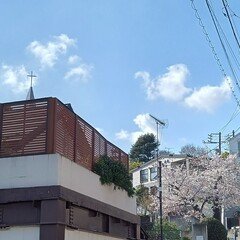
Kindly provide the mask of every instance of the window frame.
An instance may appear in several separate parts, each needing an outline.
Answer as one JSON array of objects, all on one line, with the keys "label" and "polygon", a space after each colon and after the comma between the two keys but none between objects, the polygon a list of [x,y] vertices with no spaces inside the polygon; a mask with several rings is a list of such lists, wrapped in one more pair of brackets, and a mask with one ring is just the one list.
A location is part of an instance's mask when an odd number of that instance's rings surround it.
[{"label": "window frame", "polygon": [[[158,168],[156,165],[155,167],[151,167],[150,170],[150,181],[154,181],[158,180]],[[152,175],[155,173],[156,174],[153,178]],[[155,171],[151,171],[154,169],[157,169]]]},{"label": "window frame", "polygon": [[[148,169],[143,169],[141,170],[140,171],[140,183],[145,183],[149,181],[149,173]],[[145,174],[142,173],[146,172],[145,173]],[[146,177],[143,177],[144,176]]]}]

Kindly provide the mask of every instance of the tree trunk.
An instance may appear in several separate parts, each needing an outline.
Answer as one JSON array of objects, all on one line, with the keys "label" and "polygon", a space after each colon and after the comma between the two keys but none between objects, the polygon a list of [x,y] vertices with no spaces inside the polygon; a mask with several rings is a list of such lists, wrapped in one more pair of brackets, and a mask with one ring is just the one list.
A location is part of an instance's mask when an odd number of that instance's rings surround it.
[{"label": "tree trunk", "polygon": [[213,212],[213,218],[214,218],[220,221],[221,223],[221,207],[218,202],[218,197],[216,197],[213,203],[213,208],[212,206]]},{"label": "tree trunk", "polygon": [[221,221],[221,208],[214,208],[213,211],[213,218],[217,219],[217,220]]}]

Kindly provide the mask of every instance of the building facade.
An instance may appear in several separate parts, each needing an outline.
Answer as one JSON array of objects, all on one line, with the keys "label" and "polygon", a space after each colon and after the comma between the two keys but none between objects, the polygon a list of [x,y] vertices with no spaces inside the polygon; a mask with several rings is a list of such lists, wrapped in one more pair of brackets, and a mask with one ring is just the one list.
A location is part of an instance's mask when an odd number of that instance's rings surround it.
[{"label": "building facade", "polygon": [[155,159],[143,164],[139,167],[131,171],[132,175],[133,186],[136,187],[143,185],[149,188],[150,189],[155,186],[158,186],[159,182],[158,173],[158,161],[162,161],[162,164],[169,165],[177,165],[186,164],[187,168],[189,168],[189,159],[190,159],[188,155],[176,154],[171,154],[167,155],[159,156],[159,160]]},{"label": "building facade", "polygon": [[127,192],[120,190],[115,190],[114,186],[105,186],[100,183],[99,176],[92,172],[93,165],[101,155],[107,155],[116,161],[120,161],[128,168],[128,155],[108,141],[96,130],[76,114],[67,106],[54,97],[34,100],[0,104],[0,240],[92,240],[140,239],[140,221],[136,213],[136,199],[128,197]]},{"label": "building facade", "polygon": [[229,150],[230,154],[232,154],[236,155],[239,160],[240,160],[240,133],[237,134],[233,137],[229,139]]}]

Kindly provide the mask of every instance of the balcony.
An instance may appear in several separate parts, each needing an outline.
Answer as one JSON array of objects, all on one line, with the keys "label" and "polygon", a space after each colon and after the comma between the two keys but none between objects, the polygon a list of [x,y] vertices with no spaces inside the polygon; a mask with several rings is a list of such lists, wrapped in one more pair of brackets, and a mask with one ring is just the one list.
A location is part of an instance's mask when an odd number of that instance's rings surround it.
[{"label": "balcony", "polygon": [[81,165],[92,171],[93,164],[98,160],[101,155],[107,155],[111,158],[124,164],[128,169],[128,155],[116,146],[105,139],[100,133],[84,120],[72,111],[71,109],[56,98],[44,98],[33,100],[0,104],[0,158],[7,157],[57,153]]}]

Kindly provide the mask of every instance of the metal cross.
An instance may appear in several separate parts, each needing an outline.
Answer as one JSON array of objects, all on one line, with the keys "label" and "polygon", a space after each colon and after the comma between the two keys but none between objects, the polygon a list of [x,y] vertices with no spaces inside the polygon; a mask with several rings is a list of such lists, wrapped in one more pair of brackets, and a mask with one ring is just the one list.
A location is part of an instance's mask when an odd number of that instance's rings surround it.
[{"label": "metal cross", "polygon": [[33,76],[33,71],[31,71],[31,74],[29,74],[26,76],[31,78],[31,88],[32,86],[33,78],[36,78],[38,76],[34,75]]}]

